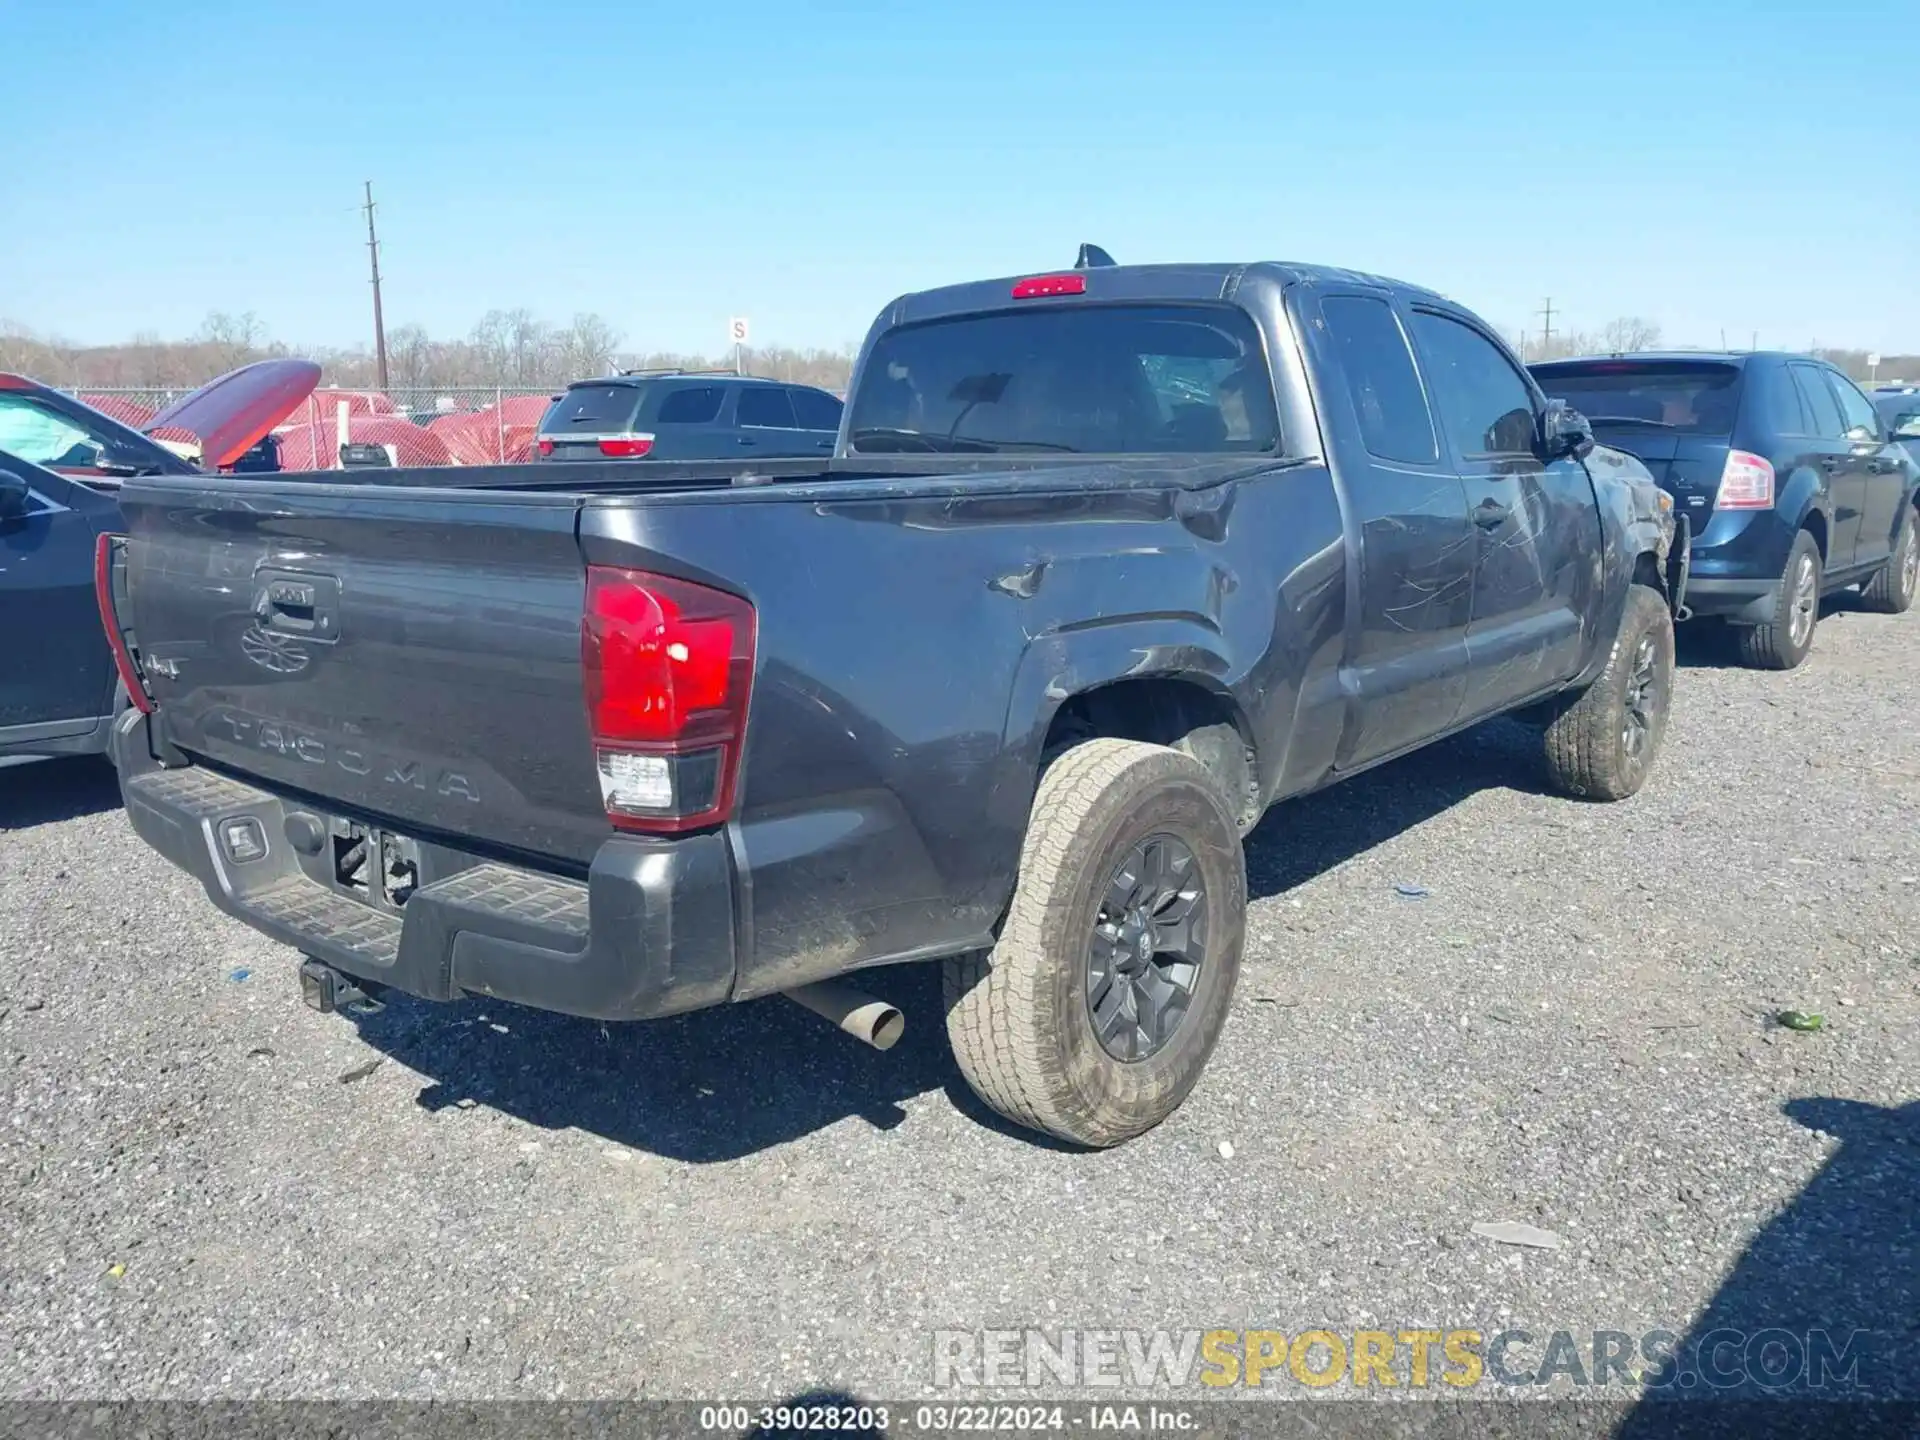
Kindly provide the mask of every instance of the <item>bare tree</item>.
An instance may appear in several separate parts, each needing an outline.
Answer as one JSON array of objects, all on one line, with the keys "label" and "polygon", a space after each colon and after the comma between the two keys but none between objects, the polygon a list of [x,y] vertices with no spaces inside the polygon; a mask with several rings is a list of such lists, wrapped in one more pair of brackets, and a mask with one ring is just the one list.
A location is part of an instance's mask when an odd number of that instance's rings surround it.
[{"label": "bare tree", "polygon": [[424,328],[416,324],[406,324],[391,330],[387,337],[391,380],[396,385],[409,388],[425,387],[434,383],[434,346]]},{"label": "bare tree", "polygon": [[266,328],[257,315],[250,311],[237,315],[217,311],[209,314],[203,324],[199,339],[208,349],[221,371],[229,370],[256,358],[265,347],[268,339]]},{"label": "bare tree", "polygon": [[1658,324],[1637,316],[1617,318],[1608,322],[1601,332],[1601,348],[1610,353],[1629,353],[1655,349],[1660,345],[1662,331]]},{"label": "bare tree", "polygon": [[553,373],[548,377],[556,382],[602,375],[610,370],[623,337],[602,317],[594,312],[576,313],[571,325],[553,336]]}]

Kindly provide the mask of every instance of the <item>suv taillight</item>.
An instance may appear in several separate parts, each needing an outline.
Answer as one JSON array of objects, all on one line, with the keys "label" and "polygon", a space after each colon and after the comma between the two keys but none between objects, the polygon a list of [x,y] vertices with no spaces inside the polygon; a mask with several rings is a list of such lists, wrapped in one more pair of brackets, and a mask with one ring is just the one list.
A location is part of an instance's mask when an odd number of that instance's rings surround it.
[{"label": "suv taillight", "polygon": [[1764,457],[1738,450],[1731,450],[1726,460],[1717,495],[1716,509],[1770,509],[1774,502],[1774,467]]},{"label": "suv taillight", "polygon": [[756,623],[753,605],[740,597],[699,584],[634,570],[589,566],[582,637],[585,696],[603,804],[613,825],[625,829],[668,833],[721,823],[731,815],[753,673]]},{"label": "suv taillight", "polygon": [[597,445],[603,455],[612,458],[644,458],[653,447],[655,438],[653,434],[634,434],[625,436],[601,438]]},{"label": "suv taillight", "polygon": [[135,662],[119,618],[120,601],[124,598],[124,547],[127,540],[124,536],[103,533],[97,538],[95,564],[95,593],[101,621],[121,681],[131,703],[143,713],[153,714],[154,704]]}]

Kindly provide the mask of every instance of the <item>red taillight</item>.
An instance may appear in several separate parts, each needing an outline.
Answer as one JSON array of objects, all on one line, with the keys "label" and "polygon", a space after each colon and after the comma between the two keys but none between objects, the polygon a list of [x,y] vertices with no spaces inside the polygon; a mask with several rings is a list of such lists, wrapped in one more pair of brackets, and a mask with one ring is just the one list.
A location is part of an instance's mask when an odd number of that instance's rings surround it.
[{"label": "red taillight", "polygon": [[117,614],[116,591],[120,553],[126,537],[112,534],[102,534],[97,538],[94,576],[96,599],[105,634],[122,684],[132,704],[145,714],[153,713],[154,705],[133,659]]},{"label": "red taillight", "polygon": [[753,673],[756,621],[753,605],[739,597],[692,582],[632,570],[589,566],[581,643],[586,701],[603,801],[612,824],[625,829],[672,832],[720,823],[731,813]]},{"label": "red taillight", "polygon": [[1085,276],[1078,274],[1063,274],[1027,278],[1016,283],[1012,291],[1012,299],[1025,299],[1084,294],[1086,290]]},{"label": "red taillight", "polygon": [[550,457],[554,451],[554,443],[551,439],[541,438],[536,441],[537,452],[544,457]]},{"label": "red taillight", "polygon": [[600,451],[604,456],[615,458],[641,458],[647,455],[653,446],[655,437],[649,433],[631,436],[602,438],[598,443]]},{"label": "red taillight", "polygon": [[1774,504],[1775,469],[1764,457],[1738,450],[1731,450],[1726,460],[1717,495],[1716,509],[1767,509]]}]

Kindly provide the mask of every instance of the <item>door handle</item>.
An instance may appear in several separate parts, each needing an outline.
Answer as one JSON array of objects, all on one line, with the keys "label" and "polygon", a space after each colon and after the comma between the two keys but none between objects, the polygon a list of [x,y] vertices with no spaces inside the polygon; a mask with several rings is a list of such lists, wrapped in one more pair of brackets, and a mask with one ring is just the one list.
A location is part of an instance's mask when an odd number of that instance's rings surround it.
[{"label": "door handle", "polygon": [[1831,473],[1841,468],[1841,461],[1838,457],[1829,455],[1822,457],[1819,463],[1822,469]]},{"label": "door handle", "polygon": [[754,446],[757,442],[752,438],[744,436],[737,436],[736,441],[737,445],[745,447]]},{"label": "door handle", "polygon": [[1507,505],[1490,497],[1481,501],[1473,513],[1474,522],[1484,529],[1496,529],[1511,517],[1513,510]]}]

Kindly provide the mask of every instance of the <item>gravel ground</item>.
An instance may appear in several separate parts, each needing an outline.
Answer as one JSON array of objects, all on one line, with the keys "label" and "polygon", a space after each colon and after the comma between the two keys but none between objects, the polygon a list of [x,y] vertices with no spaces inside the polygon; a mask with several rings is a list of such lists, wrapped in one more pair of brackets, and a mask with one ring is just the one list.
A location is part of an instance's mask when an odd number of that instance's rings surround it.
[{"label": "gravel ground", "polygon": [[[496,1005],[399,1004],[358,1024],[299,1006],[292,955],[226,918],[129,832],[102,767],[62,762],[0,775],[0,1396],[780,1397],[814,1385],[897,1399],[929,1391],[933,1331],[984,1326],[1273,1329],[1458,1326],[1685,1331],[1692,1322],[1878,1328],[1878,1343],[1913,1359],[1920,1302],[1913,1215],[1920,1156],[1920,612],[1893,621],[1841,609],[1799,673],[1752,674],[1688,644],[1667,753],[1642,797],[1610,808],[1547,797],[1527,731],[1496,724],[1270,815],[1249,845],[1255,903],[1236,1010],[1206,1080],[1174,1120],[1117,1153],[1075,1154],[996,1125],[965,1092],[944,1050],[932,968],[875,973],[872,986],[908,1011],[908,1039],[880,1056],[782,1000],[616,1030]],[[1476,1221],[1523,1220],[1562,1237],[1560,1250],[1517,1249],[1472,1236]],[[1768,1018],[1786,1006],[1824,1012],[1822,1033],[1793,1034]]]}]

